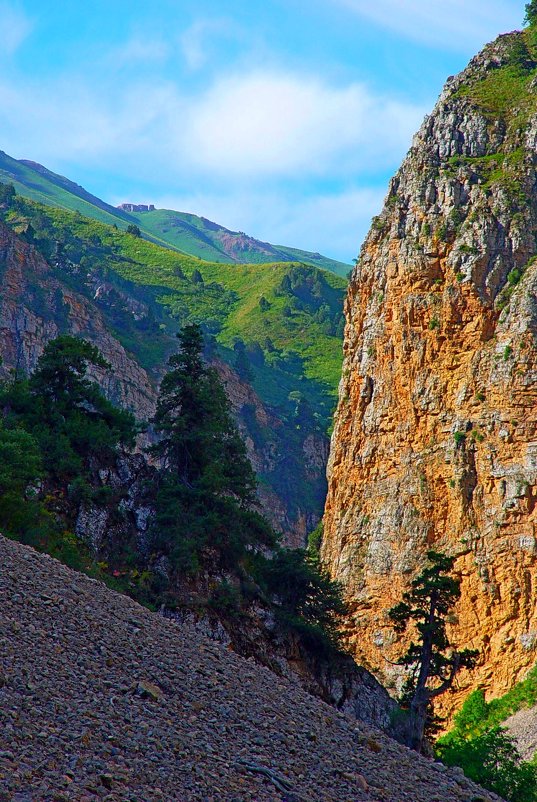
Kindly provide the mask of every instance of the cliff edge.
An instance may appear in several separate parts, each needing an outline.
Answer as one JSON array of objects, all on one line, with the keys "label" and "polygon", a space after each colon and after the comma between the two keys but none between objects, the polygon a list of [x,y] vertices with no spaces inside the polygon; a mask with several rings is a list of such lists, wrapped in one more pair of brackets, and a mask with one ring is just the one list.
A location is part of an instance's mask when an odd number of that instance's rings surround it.
[{"label": "cliff edge", "polygon": [[399,172],[393,177],[382,213],[375,218],[352,277],[346,304],[345,358],[329,467],[323,557],[335,577],[343,582],[352,607],[346,634],[358,661],[373,669],[383,681],[396,686],[400,679],[392,662],[401,652],[385,612],[400,599],[431,547],[455,555],[463,596],[450,623],[452,642],[481,652],[477,669],[460,675],[458,692],[444,703],[449,711],[478,684],[497,696],[523,678],[537,657],[537,610],[534,599],[537,550],[537,49],[534,29],[503,35],[483,50],[459,76],[450,78],[432,114],[425,119]]}]

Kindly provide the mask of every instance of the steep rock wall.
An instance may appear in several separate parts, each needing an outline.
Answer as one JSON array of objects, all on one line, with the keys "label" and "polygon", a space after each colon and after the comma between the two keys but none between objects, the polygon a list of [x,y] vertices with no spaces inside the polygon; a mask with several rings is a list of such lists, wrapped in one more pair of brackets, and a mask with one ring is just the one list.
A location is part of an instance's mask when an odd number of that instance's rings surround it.
[{"label": "steep rock wall", "polygon": [[432,547],[456,555],[456,569],[462,581],[462,598],[451,621],[451,636],[458,645],[480,649],[479,666],[461,676],[457,693],[443,704],[451,710],[473,686],[483,685],[493,696],[505,691],[524,676],[537,658],[536,564],[537,560],[537,266],[535,262],[537,225],[537,64],[527,34],[514,33],[501,37],[476,57],[462,74],[449,80],[433,113],[424,122],[403,165],[391,183],[383,212],[373,223],[351,281],[346,306],[345,358],[329,466],[323,556],[334,576],[343,582],[351,605],[346,634],[359,661],[372,668],[388,684],[397,685],[400,678],[392,662],[402,651],[385,615],[423,565],[425,552]]}]

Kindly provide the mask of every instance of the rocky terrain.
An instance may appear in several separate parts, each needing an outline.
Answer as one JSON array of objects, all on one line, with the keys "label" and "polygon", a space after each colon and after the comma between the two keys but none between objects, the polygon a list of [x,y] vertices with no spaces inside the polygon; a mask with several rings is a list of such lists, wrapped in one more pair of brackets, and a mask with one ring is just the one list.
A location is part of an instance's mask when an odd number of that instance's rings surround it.
[{"label": "rocky terrain", "polygon": [[450,622],[450,636],[457,645],[480,650],[479,662],[474,672],[461,674],[457,692],[444,702],[451,711],[473,687],[482,686],[495,697],[523,678],[537,657],[537,609],[535,605],[535,570],[537,559],[537,340],[537,264],[535,260],[537,224],[537,115],[535,30],[502,36],[471,61],[465,72],[449,80],[433,112],[423,123],[399,172],[393,177],[382,213],[375,219],[353,274],[346,305],[345,360],[331,453],[323,555],[334,576],[343,582],[351,605],[347,636],[357,658],[394,687],[399,683],[398,670],[391,663],[401,652],[385,612],[399,600],[431,547],[456,555],[456,570],[462,581],[462,597]]},{"label": "rocky terrain", "polygon": [[0,799],[9,802],[89,802],[102,799],[113,802],[315,802],[491,802],[497,797],[476,787],[457,770],[448,770],[405,749],[377,730],[355,722],[254,663],[241,658],[187,626],[170,622],[51,559],[0,537]]}]

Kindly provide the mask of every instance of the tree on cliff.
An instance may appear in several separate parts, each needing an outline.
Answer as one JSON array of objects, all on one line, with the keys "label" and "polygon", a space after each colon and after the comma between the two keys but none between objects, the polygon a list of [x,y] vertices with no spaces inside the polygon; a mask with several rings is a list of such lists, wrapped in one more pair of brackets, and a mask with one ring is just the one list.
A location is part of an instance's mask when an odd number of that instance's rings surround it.
[{"label": "tree on cliff", "polygon": [[532,0],[526,4],[525,9],[525,13],[524,24],[531,26],[535,25],[537,22],[537,0]]},{"label": "tree on cliff", "polygon": [[0,393],[0,400],[12,425],[21,426],[35,438],[42,454],[44,468],[51,478],[62,487],[77,479],[84,479],[90,458],[107,459],[114,457],[118,446],[131,447],[134,443],[136,431],[134,417],[128,412],[115,408],[102,394],[97,384],[87,377],[89,365],[106,370],[110,367],[97,348],[84,340],[63,334],[47,344],[30,379],[16,379]]},{"label": "tree on cliff", "polygon": [[477,652],[470,650],[456,651],[451,647],[446,632],[446,617],[460,595],[460,581],[450,575],[454,564],[454,558],[429,550],[427,557],[429,564],[413,581],[410,590],[403,595],[403,600],[388,612],[397,633],[403,633],[413,623],[418,642],[412,641],[406,652],[397,663],[409,670],[401,703],[409,710],[407,745],[420,753],[423,747],[425,731],[430,719],[431,702],[451,687],[458,672],[464,667],[469,668],[475,664]]},{"label": "tree on cliff", "polygon": [[162,439],[150,451],[162,461],[162,476],[157,494],[156,513],[153,535],[155,548],[166,552],[177,569],[194,574],[199,570],[205,552],[212,551],[228,566],[236,564],[250,545],[274,545],[275,539],[271,527],[252,507],[256,502],[256,477],[246,453],[246,447],[231,416],[230,407],[223,385],[214,369],[203,362],[203,335],[200,327],[194,324],[187,326],[178,334],[180,349],[169,361],[170,370],[162,380],[154,424]]}]

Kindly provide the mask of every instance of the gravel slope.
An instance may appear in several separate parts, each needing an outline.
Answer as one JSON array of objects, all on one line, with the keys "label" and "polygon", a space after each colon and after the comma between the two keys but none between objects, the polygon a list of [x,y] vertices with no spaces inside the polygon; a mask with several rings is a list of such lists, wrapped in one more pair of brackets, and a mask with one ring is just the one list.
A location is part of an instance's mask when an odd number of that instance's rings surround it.
[{"label": "gravel slope", "polygon": [[509,733],[516,741],[518,748],[524,760],[530,761],[537,751],[537,707],[522,709],[507,719],[502,725],[506,727]]},{"label": "gravel slope", "polygon": [[459,772],[442,770],[370,728],[362,726],[256,664],[242,659],[187,627],[167,621],[97,583],[28,548],[0,538],[0,802],[87,802],[104,799],[110,802],[406,802],[483,802],[498,799],[467,781]]}]

